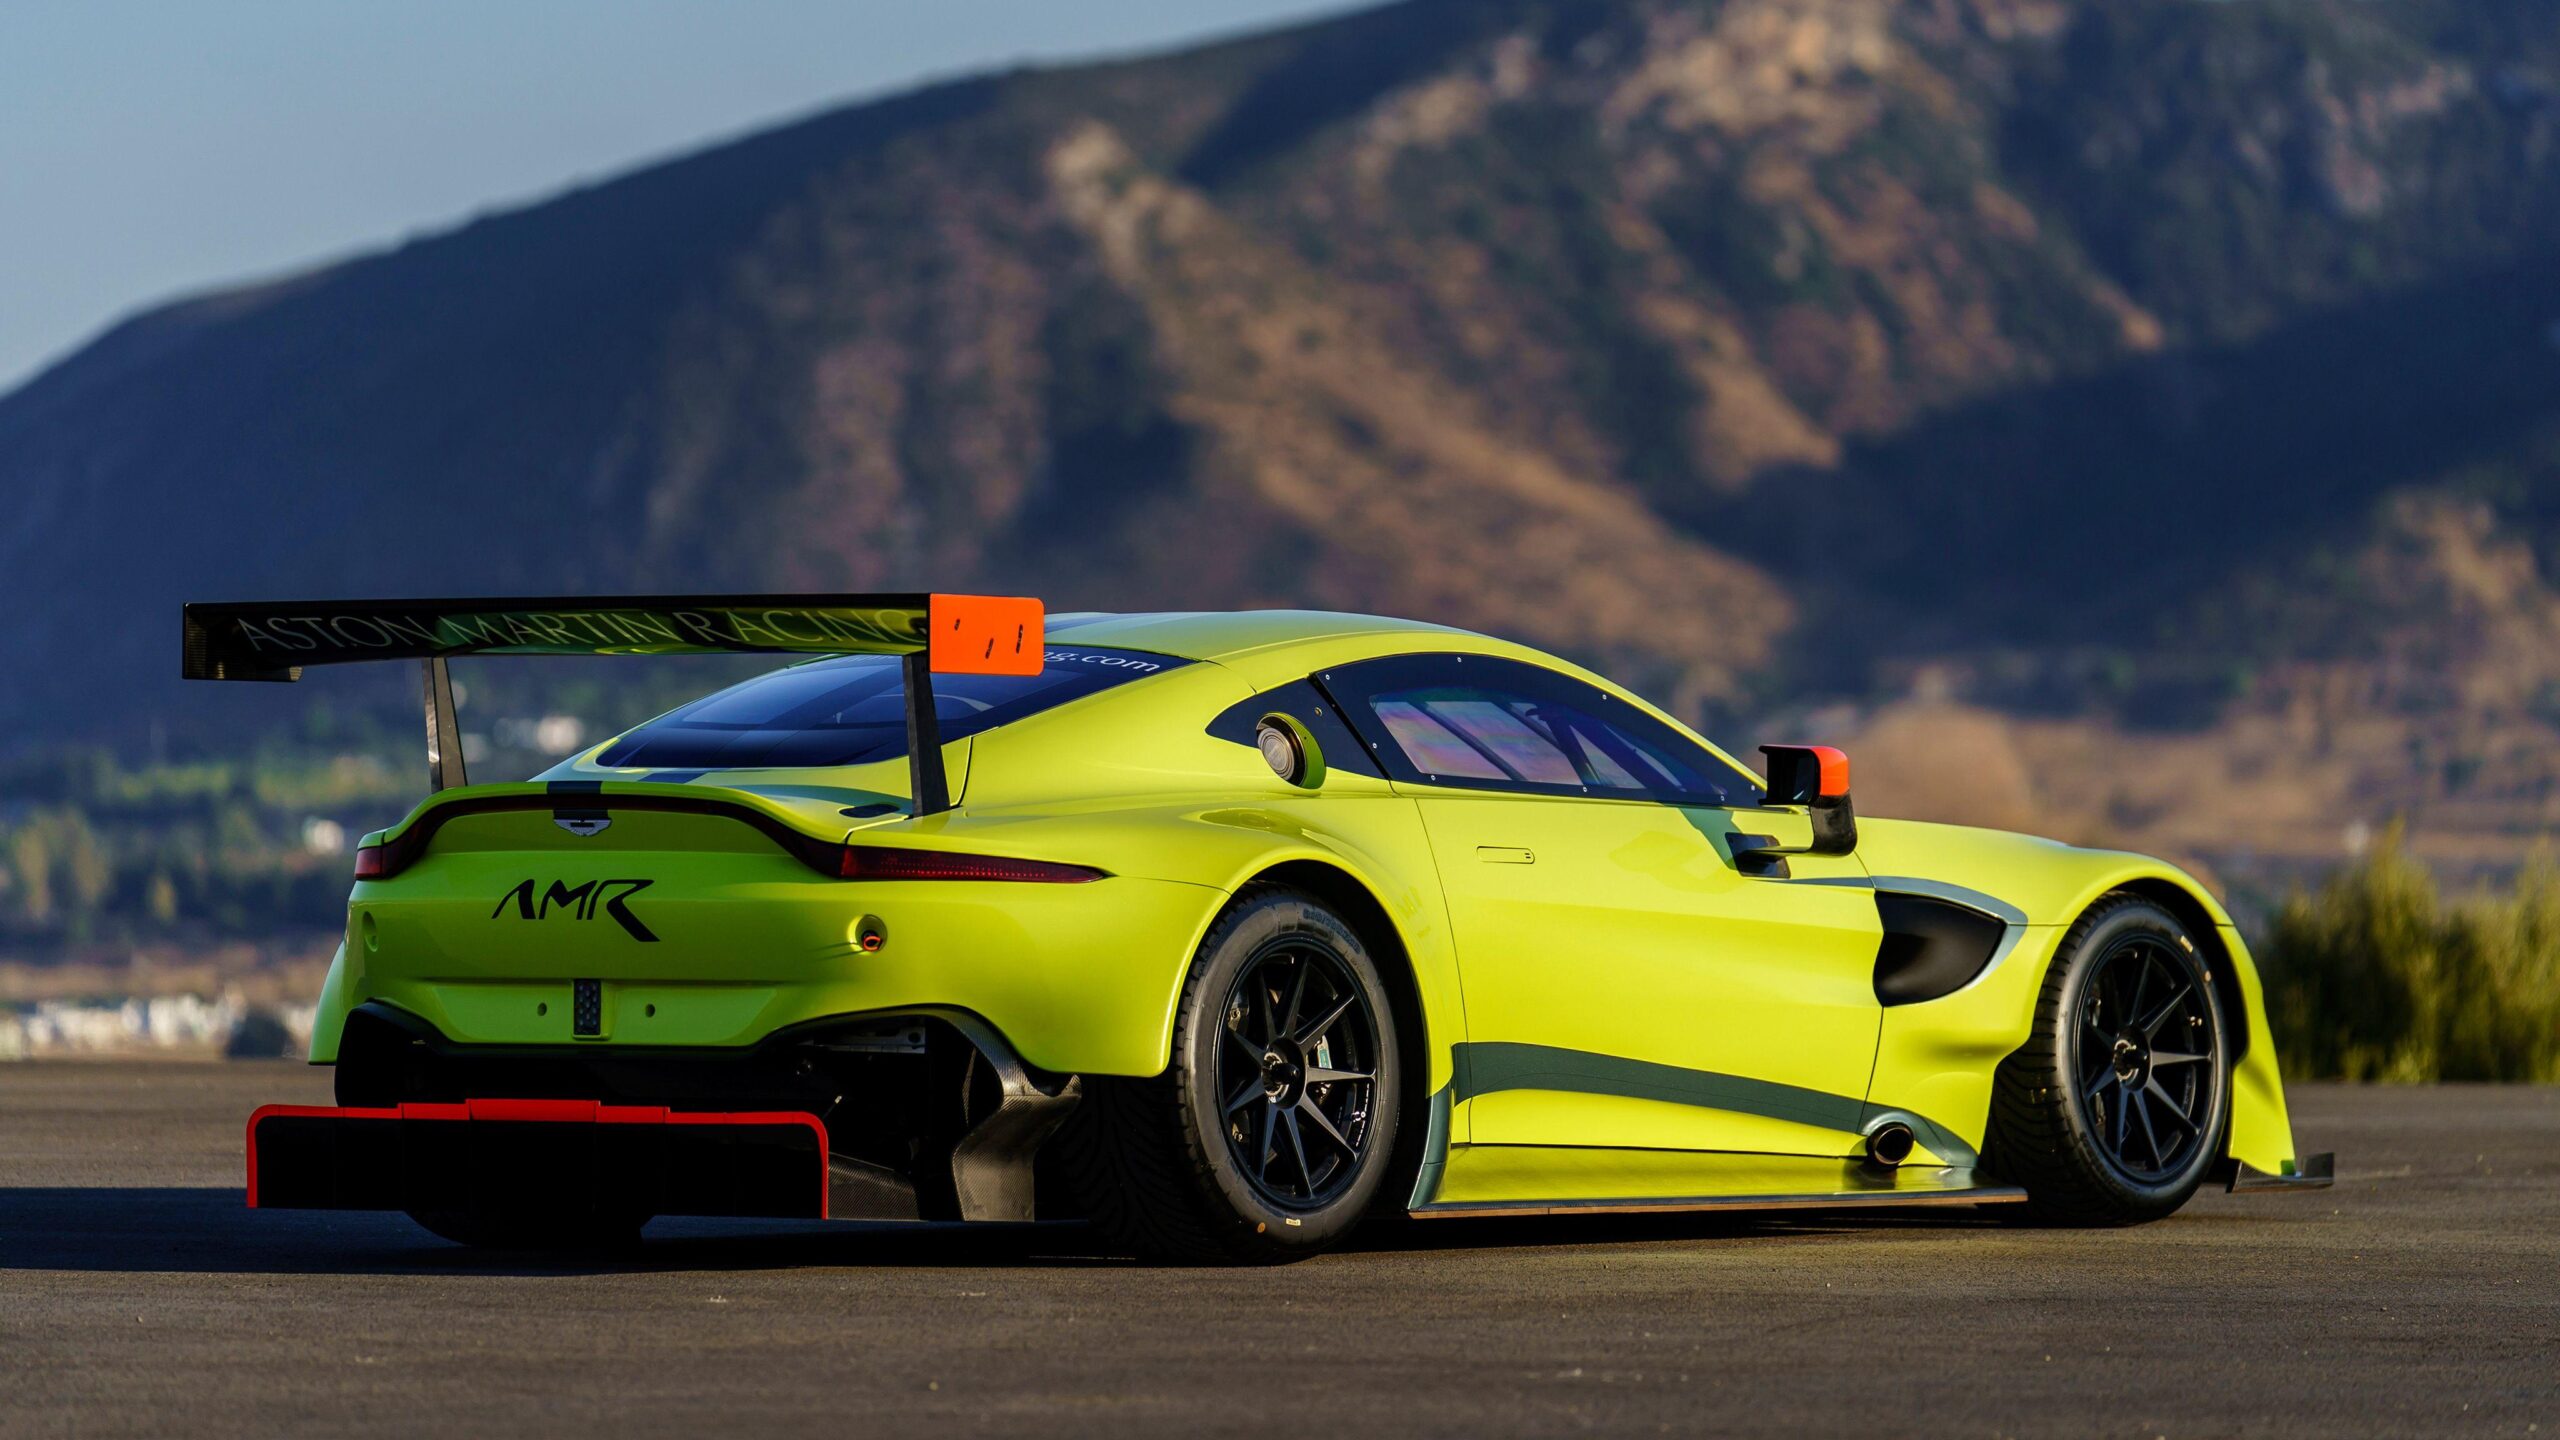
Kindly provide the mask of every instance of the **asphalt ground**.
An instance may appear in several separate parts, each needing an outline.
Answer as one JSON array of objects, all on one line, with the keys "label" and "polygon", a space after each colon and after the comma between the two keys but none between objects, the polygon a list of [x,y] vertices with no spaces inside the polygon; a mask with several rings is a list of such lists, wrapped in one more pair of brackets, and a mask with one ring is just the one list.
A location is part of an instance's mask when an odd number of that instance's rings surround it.
[{"label": "asphalt ground", "polygon": [[2264,1197],[2206,1194],[2169,1222],[2112,1233],[2014,1228],[1985,1211],[1415,1222],[1294,1268],[1242,1271],[1154,1268],[1092,1252],[1075,1227],[987,1230],[661,1221],[630,1255],[560,1266],[484,1256],[439,1242],[398,1217],[244,1210],[241,1123],[259,1101],[326,1102],[326,1074],[290,1064],[60,1063],[0,1066],[0,1435],[477,1434],[1491,1435],[1525,1433],[2096,1435],[2560,1434],[2560,1089],[2296,1089],[2297,1135],[2341,1156],[2333,1191]]}]

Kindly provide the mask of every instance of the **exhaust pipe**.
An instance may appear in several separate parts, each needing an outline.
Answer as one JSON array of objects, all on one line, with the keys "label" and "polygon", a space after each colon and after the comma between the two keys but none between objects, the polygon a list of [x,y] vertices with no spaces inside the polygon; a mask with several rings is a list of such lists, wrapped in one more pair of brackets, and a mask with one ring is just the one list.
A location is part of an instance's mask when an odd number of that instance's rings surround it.
[{"label": "exhaust pipe", "polygon": [[1914,1149],[1915,1137],[1911,1127],[1899,1121],[1892,1121],[1878,1126],[1868,1134],[1866,1144],[1868,1162],[1887,1169],[1897,1167],[1908,1159]]}]

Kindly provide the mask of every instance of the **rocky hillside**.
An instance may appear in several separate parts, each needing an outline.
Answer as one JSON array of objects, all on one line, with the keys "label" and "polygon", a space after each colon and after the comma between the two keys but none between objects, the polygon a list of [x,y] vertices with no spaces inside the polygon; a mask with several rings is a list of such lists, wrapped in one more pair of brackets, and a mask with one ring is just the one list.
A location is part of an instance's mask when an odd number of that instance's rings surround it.
[{"label": "rocky hillside", "polygon": [[2560,815],[2560,35],[2544,0],[1416,0],[1183,55],[972,80],[831,114],[345,264],[144,314],[0,402],[1,721],[16,742],[249,723],[274,697],[182,696],[174,679],[176,602],[222,595],[963,586],[1032,589],[1067,607],[1313,605],[1412,613],[1507,632],[1614,668],[1738,738],[1775,724],[1876,741],[1876,784],[1924,809],[2220,850],[2335,851],[2342,823],[2412,808],[2509,849]]}]

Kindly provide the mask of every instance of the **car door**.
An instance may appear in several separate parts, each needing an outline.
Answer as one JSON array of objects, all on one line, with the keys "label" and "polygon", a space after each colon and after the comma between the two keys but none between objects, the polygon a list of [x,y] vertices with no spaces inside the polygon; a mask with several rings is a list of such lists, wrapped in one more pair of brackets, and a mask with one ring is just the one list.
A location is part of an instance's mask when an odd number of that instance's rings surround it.
[{"label": "car door", "polygon": [[1805,839],[1802,812],[1764,809],[1749,776],[1639,708],[1558,671],[1490,656],[1400,656],[1338,668],[1320,677],[1401,786],[1416,794],[1444,888],[1460,964],[1468,1029],[1455,1082],[1471,1145],[1611,1148],[1840,1156],[1853,1150],[1882,1017],[1872,982],[1882,926],[1855,857],[1792,856],[1783,875],[1744,873],[1726,838],[1736,831]]}]

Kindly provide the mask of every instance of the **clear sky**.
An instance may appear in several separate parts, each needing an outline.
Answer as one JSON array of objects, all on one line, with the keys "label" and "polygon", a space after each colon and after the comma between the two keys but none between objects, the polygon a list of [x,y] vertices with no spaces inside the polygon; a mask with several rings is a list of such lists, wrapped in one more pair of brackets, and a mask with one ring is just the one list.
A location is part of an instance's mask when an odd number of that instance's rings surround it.
[{"label": "clear sky", "polygon": [[399,0],[0,0],[0,394],[126,314],[172,296],[368,248],[845,100],[1011,63],[1127,53],[1358,7],[1339,0]]}]

